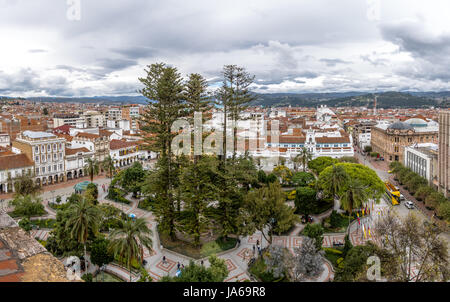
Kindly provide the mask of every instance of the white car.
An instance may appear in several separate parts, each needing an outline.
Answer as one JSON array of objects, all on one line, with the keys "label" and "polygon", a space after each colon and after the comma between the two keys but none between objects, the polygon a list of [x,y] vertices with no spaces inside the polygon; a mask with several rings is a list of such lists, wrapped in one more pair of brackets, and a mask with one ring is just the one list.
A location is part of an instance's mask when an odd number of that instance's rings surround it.
[{"label": "white car", "polygon": [[414,209],[414,205],[413,202],[409,201],[405,201],[405,207],[407,207],[409,209]]}]

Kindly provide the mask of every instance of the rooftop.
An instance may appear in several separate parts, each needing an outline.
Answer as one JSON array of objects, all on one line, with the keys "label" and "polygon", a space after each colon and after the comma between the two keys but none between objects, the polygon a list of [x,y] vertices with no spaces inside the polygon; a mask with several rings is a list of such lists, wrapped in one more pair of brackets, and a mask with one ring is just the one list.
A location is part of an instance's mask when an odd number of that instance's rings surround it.
[{"label": "rooftop", "polygon": [[17,224],[11,217],[6,214],[0,213],[0,282],[68,282],[67,274],[62,263],[52,255],[40,244],[23,230]]},{"label": "rooftop", "polygon": [[27,137],[33,139],[50,138],[54,138],[55,136],[54,134],[45,132],[29,131],[25,131],[21,134],[25,137]]}]

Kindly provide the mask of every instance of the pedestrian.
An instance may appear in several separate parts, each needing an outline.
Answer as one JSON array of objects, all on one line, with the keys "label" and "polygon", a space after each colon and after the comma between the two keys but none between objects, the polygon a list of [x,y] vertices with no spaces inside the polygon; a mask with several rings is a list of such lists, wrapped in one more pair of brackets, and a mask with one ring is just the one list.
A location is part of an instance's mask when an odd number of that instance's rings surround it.
[{"label": "pedestrian", "polygon": [[203,266],[204,265],[204,261],[202,259],[201,261],[201,265]]},{"label": "pedestrian", "polygon": [[185,267],[183,263],[182,265],[182,269],[186,268]]},{"label": "pedestrian", "polygon": [[178,271],[179,270],[181,265],[178,261],[177,266]]},{"label": "pedestrian", "polygon": [[257,240],[256,244],[259,248],[259,240]]},{"label": "pedestrian", "polygon": [[164,255],[162,260],[165,265],[166,263],[166,257]]},{"label": "pedestrian", "polygon": [[253,245],[253,254],[255,254],[255,249],[256,249],[255,245]]}]

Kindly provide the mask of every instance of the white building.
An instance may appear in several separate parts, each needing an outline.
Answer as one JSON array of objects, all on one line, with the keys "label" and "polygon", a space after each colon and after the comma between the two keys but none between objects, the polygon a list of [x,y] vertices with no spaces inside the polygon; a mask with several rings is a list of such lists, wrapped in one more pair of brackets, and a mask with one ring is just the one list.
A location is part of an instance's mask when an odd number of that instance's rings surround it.
[{"label": "white building", "polygon": [[116,167],[121,167],[130,165],[134,162],[140,159],[139,147],[137,142],[131,142],[120,140],[112,140],[110,143],[110,155],[113,160]]},{"label": "white building", "polygon": [[94,152],[89,150],[86,148],[77,148],[73,149],[69,148],[66,148],[66,155],[65,160],[66,174],[67,180],[75,179],[81,177],[85,176],[84,168],[86,167],[88,159],[94,159]]},{"label": "white building", "polygon": [[36,183],[40,185],[44,185],[56,183],[64,181],[65,171],[65,146],[66,140],[50,133],[43,132],[25,131],[17,137],[13,144],[13,152],[18,152],[26,154],[28,157],[33,159],[35,166],[35,171]]},{"label": "white building", "polygon": [[5,148],[10,146],[10,138],[9,134],[5,133],[0,133],[0,147],[1,147]]},{"label": "white building", "polygon": [[421,144],[416,144],[411,146],[405,147],[404,161],[404,165],[427,180],[430,185],[437,179],[438,169],[437,161],[438,155],[438,145],[431,143],[425,143]]},{"label": "white building", "polygon": [[24,154],[14,154],[12,155],[0,156],[0,194],[14,192],[14,179],[24,174],[33,175],[34,163]]},{"label": "white building", "polygon": [[86,121],[85,117],[79,115],[69,114],[66,115],[64,114],[60,115],[55,115],[53,119],[53,128],[57,128],[64,125],[68,125],[77,128],[85,128],[86,126]]}]

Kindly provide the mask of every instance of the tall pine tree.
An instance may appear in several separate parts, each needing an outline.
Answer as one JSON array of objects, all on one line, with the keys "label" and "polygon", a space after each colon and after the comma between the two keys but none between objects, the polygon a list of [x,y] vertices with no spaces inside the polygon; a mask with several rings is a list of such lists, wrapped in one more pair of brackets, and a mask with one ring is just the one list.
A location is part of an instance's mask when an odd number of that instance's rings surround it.
[{"label": "tall pine tree", "polygon": [[178,119],[186,116],[186,106],[184,100],[183,92],[184,88],[181,77],[176,68],[167,66],[163,63],[149,65],[147,70],[147,77],[138,79],[145,87],[140,91],[142,95],[149,99],[149,103],[145,110],[142,130],[148,133],[147,139],[151,150],[159,153],[160,157],[157,166],[157,170],[150,179],[149,188],[155,195],[155,215],[157,216],[161,231],[169,234],[171,238],[175,238],[175,221],[176,217],[174,199],[174,193],[178,175],[173,171],[176,166],[171,148],[171,143],[173,139],[178,133],[172,133],[171,128],[173,123]]}]

